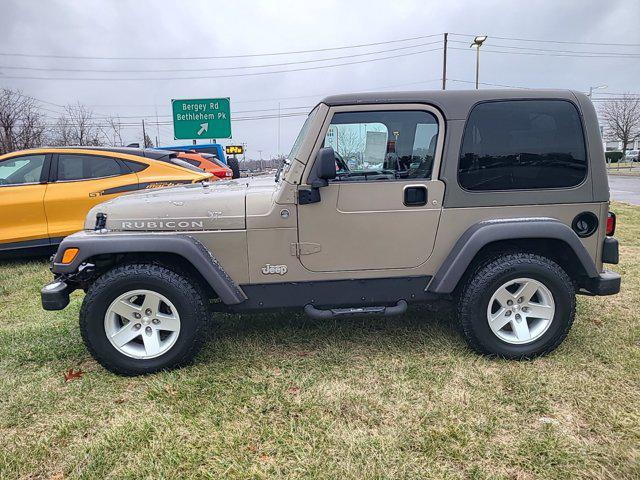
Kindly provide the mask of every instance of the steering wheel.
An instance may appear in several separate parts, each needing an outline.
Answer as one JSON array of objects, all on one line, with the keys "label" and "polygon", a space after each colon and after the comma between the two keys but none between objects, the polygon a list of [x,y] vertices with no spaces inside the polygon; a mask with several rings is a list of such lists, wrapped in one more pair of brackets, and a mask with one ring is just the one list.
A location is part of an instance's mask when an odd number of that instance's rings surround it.
[{"label": "steering wheel", "polygon": [[337,166],[338,166],[338,170],[342,171],[349,172],[350,170],[347,164],[341,154],[340,154],[336,151],[334,151],[334,154]]}]

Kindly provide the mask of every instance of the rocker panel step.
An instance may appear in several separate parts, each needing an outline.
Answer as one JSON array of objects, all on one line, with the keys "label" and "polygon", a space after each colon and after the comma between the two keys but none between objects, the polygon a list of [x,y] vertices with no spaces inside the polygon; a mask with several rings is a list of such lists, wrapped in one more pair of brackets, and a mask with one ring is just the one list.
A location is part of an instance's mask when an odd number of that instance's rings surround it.
[{"label": "rocker panel step", "polygon": [[393,316],[402,314],[406,312],[408,305],[405,300],[399,300],[396,305],[392,306],[352,307],[348,308],[319,309],[309,303],[304,308],[305,313],[312,318],[317,319],[327,319],[346,316],[349,317],[378,315],[387,316]]}]

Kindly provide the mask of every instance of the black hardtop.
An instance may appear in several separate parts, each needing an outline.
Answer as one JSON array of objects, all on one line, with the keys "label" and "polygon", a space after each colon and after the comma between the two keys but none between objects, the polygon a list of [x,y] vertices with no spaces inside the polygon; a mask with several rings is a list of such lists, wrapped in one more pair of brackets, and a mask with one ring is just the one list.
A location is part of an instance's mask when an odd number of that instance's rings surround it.
[{"label": "black hardtop", "polygon": [[479,102],[497,100],[534,99],[565,99],[579,104],[580,97],[587,98],[585,94],[573,90],[553,89],[481,89],[479,90],[437,90],[415,91],[381,92],[374,92],[343,94],[325,97],[321,102],[329,106],[402,103],[430,104],[437,107],[447,119],[465,119],[473,105]]}]

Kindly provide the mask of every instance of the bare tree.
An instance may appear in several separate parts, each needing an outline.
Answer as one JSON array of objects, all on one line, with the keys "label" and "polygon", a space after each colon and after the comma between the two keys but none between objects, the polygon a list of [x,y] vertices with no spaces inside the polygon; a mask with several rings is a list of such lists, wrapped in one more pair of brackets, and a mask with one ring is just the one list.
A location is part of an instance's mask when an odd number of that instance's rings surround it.
[{"label": "bare tree", "polygon": [[0,154],[2,154],[16,150],[41,146],[45,140],[45,125],[44,116],[35,99],[24,95],[19,91],[3,88],[0,92]]},{"label": "bare tree", "polygon": [[629,144],[640,136],[640,98],[625,94],[621,99],[608,101],[604,105],[602,109],[602,117],[605,123],[605,128],[606,136],[610,139],[622,142],[623,161]]},{"label": "bare tree", "polygon": [[106,144],[110,146],[123,146],[124,144],[122,136],[122,123],[119,116],[117,117],[109,117],[104,120],[105,125],[100,127],[100,131],[104,139]]},{"label": "bare tree", "polygon": [[337,145],[337,150],[340,155],[346,159],[353,156],[357,156],[364,151],[365,142],[363,137],[356,131],[352,129],[344,129],[339,132],[339,136],[336,141]]},{"label": "bare tree", "polygon": [[74,105],[67,105],[65,108],[65,113],[60,116],[54,128],[54,144],[61,145],[98,146],[103,144],[102,133],[101,126],[97,125],[95,121],[93,112],[84,105],[78,103]]},{"label": "bare tree", "polygon": [[145,132],[144,135],[144,148],[153,148],[154,146],[154,144],[152,140],[149,135]]}]

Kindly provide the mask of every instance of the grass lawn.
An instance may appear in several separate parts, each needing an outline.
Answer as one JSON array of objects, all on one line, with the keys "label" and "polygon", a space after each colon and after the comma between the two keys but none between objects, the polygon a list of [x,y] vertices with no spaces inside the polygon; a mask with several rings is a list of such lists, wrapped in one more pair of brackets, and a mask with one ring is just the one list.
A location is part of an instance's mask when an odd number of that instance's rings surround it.
[{"label": "grass lawn", "polygon": [[607,164],[607,172],[610,174],[632,175],[636,175],[640,174],[640,163],[634,162],[624,162],[620,163],[615,163]]},{"label": "grass lawn", "polygon": [[[621,251],[622,292],[617,297],[579,298],[577,319],[568,338],[554,354],[528,363],[486,359],[468,351],[448,316],[417,307],[400,318],[318,322],[297,314],[222,316],[211,323],[211,338],[193,366],[177,371],[136,378],[124,378],[108,373],[92,360],[81,341],[77,321],[82,294],[75,292],[70,307],[61,312],[44,312],[39,305],[39,288],[51,278],[45,260],[0,262],[0,478],[352,478],[587,478],[610,479],[640,478],[640,332],[638,308],[640,301],[640,208],[615,203]],[[72,367],[86,372],[82,379],[65,383],[62,373]]]}]

